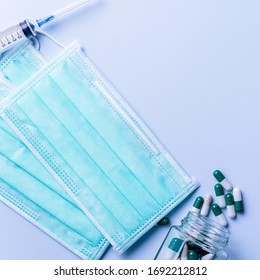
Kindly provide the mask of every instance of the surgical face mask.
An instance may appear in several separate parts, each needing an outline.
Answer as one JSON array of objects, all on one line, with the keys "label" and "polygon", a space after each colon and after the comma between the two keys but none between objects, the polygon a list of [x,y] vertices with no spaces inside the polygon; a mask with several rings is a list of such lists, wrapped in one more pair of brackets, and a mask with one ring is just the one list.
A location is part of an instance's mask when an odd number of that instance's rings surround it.
[{"label": "surgical face mask", "polygon": [[[15,134],[11,130],[1,117],[0,120],[0,199],[5,203],[73,252],[84,259],[97,259],[101,257],[109,244],[100,232],[83,212],[79,208],[71,198]],[[44,61],[37,51],[30,44],[25,44],[20,48],[13,52],[6,58],[0,62],[0,71],[2,75],[0,82],[0,99],[13,93],[16,86],[21,84],[40,68],[41,68]]]},{"label": "surgical face mask", "polygon": [[190,178],[162,146],[153,134],[123,99],[82,52],[79,45],[75,42],[52,61],[47,64],[30,79],[14,94],[5,98],[1,104],[1,115],[13,130],[72,197],[81,208],[91,219],[118,252],[123,252],[152,227],[188,195],[197,188],[197,184]]},{"label": "surgical face mask", "polygon": [[34,48],[28,41],[8,54],[7,56],[0,61],[0,74],[2,77],[1,81],[7,86],[10,81],[10,85],[14,85],[19,86],[29,78],[39,69],[47,62]]}]

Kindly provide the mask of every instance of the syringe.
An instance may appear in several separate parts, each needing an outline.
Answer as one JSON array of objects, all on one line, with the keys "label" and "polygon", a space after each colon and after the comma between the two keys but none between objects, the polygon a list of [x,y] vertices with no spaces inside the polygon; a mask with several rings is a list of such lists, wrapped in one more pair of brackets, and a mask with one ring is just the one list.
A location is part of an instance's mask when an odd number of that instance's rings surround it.
[{"label": "syringe", "polygon": [[59,18],[71,12],[77,8],[79,8],[96,0],[79,0],[64,8],[59,10],[48,16],[38,20],[33,24],[29,20],[25,20],[22,22],[7,29],[0,33],[0,54],[6,51],[27,40],[27,38],[31,39],[37,36],[37,28],[41,28],[41,27],[49,22]]}]

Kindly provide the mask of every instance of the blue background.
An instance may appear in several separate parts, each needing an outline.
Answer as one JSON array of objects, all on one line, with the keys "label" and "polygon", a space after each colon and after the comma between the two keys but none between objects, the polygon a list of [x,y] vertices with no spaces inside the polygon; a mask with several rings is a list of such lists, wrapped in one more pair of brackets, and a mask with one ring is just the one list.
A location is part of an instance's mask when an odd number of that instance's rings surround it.
[{"label": "blue background", "polygon": [[[260,162],[260,105],[260,74],[259,36],[260,32],[259,1],[220,0],[216,1],[152,0],[103,0],[90,8],[86,8],[44,29],[57,39],[68,45],[74,38],[80,41],[88,55],[149,125],[163,143],[186,170],[200,181],[202,187],[169,215],[172,224],[178,224],[191,207],[196,196],[212,193],[215,182],[212,173],[215,168],[221,169],[235,186],[242,189],[246,211],[235,220],[229,222],[229,229],[232,234],[228,251],[230,259],[260,259],[259,237],[260,233],[259,205],[260,201],[259,174]],[[77,259],[77,257],[3,204],[0,202],[0,259]],[[1,1],[0,18],[1,30],[26,18],[33,19],[41,17],[71,2],[71,0],[42,1],[22,0]],[[166,226],[154,228],[124,254],[120,255],[109,248],[103,259],[153,259],[169,228]],[[42,50],[46,57],[50,58],[58,49],[47,39],[41,38]]]}]

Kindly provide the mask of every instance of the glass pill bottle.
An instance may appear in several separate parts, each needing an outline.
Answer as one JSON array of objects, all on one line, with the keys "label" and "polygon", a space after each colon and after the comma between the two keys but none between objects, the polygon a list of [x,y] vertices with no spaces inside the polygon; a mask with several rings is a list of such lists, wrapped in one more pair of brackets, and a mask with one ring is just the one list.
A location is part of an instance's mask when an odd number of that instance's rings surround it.
[{"label": "glass pill bottle", "polygon": [[185,218],[181,222],[181,226],[172,226],[162,244],[154,260],[175,260],[179,259],[184,260],[211,260],[216,259],[223,260],[227,259],[227,253],[224,251],[228,244],[230,233],[227,229],[214,221],[208,218],[194,212],[189,212]]}]

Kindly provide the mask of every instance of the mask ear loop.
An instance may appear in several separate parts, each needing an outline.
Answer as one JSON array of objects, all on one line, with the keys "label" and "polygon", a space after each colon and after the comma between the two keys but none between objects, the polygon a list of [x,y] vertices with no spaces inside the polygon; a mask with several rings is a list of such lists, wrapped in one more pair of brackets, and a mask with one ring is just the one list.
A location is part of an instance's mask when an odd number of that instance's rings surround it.
[{"label": "mask ear loop", "polygon": [[[65,46],[53,37],[46,32],[41,29],[42,28],[35,27],[34,31],[36,35],[38,35],[39,34],[44,36],[51,40],[52,42],[58,46],[63,49],[65,49]],[[37,36],[33,36],[35,37],[31,38],[33,41],[37,50],[39,51],[41,46],[40,47],[40,43],[37,37]]]},{"label": "mask ear loop", "polygon": [[40,43],[37,37],[33,37],[32,39],[31,37],[32,44],[37,51],[40,51]]},{"label": "mask ear loop", "polygon": [[[39,39],[38,41],[37,35],[42,35],[48,38],[55,44],[60,47],[60,48],[65,49],[65,46],[53,37],[46,32],[44,31],[40,28],[32,24],[31,25],[29,21],[28,20],[27,24],[30,28],[31,35],[29,38],[33,43],[36,49],[39,51],[41,47],[40,44]],[[6,53],[0,53],[0,60],[2,60],[5,56]]]}]

